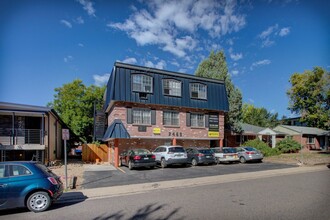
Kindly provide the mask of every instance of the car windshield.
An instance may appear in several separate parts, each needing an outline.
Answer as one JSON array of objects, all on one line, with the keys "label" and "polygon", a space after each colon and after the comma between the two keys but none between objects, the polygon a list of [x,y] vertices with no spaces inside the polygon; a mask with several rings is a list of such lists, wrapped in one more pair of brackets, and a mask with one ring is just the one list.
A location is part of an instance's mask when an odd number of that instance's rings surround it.
[{"label": "car windshield", "polygon": [[244,147],[244,149],[246,149],[248,151],[257,151],[255,148],[251,147]]},{"label": "car windshield", "polygon": [[223,151],[225,153],[236,153],[237,152],[236,148],[224,148]]},{"label": "car windshield", "polygon": [[146,149],[136,149],[135,151],[134,149],[134,154],[137,155],[150,154],[150,151]]},{"label": "car windshield", "polygon": [[210,149],[200,149],[198,150],[200,153],[207,154],[211,154],[214,152]]},{"label": "car windshield", "polygon": [[216,148],[212,149],[211,150],[215,153],[221,153],[220,149]]},{"label": "car windshield", "polygon": [[180,147],[171,147],[170,149],[169,147],[169,152],[185,152],[184,148]]}]

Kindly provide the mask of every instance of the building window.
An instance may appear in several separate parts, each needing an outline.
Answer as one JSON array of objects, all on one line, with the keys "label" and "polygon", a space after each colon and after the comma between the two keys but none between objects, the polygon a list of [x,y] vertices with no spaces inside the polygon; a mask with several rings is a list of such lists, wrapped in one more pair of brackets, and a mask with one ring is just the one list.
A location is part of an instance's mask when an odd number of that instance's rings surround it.
[{"label": "building window", "polygon": [[205,125],[205,116],[206,115],[202,114],[191,113],[191,127],[198,127],[202,128],[203,127],[204,129]]},{"label": "building window", "polygon": [[132,85],[132,90],[136,92],[140,92],[151,93],[153,92],[153,78],[150,76],[149,76],[142,74],[133,74],[132,77],[133,84]]},{"label": "building window", "polygon": [[202,99],[207,99],[207,86],[203,84],[197,83],[191,83],[190,86],[190,92],[191,98]]},{"label": "building window", "polygon": [[307,144],[315,144],[315,138],[313,137],[307,137]]},{"label": "building window", "polygon": [[147,109],[133,109],[133,124],[144,125],[151,125],[151,110]]},{"label": "building window", "polygon": [[163,79],[163,91],[164,95],[179,96],[181,96],[181,87],[182,83],[179,81],[171,79]]},{"label": "building window", "polygon": [[179,126],[179,112],[169,111],[164,111],[163,114],[163,125],[172,126]]}]

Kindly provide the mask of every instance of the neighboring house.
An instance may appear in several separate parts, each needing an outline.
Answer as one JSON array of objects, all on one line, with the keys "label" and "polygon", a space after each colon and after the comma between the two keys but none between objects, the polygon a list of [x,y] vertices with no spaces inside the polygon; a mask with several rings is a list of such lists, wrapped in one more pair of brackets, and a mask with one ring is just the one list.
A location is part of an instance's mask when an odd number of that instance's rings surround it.
[{"label": "neighboring house", "polygon": [[321,129],[312,127],[296,126],[280,125],[276,127],[273,129],[277,132],[281,132],[286,134],[286,138],[291,138],[295,140],[303,146],[303,148],[311,150],[329,149],[329,143],[330,131],[328,131]]},{"label": "neighboring house", "polygon": [[270,147],[274,148],[276,145],[276,138],[280,138],[285,136],[285,134],[280,132],[274,131],[273,129],[262,127],[257,126],[245,123],[241,124],[242,129],[242,133],[226,132],[225,145],[227,146],[236,147],[242,145],[244,142],[258,138],[268,144],[269,144]]},{"label": "neighboring house", "polygon": [[300,122],[301,117],[295,117],[293,118],[289,118],[283,119],[281,120],[283,124],[283,125],[296,126],[305,126],[308,124]]},{"label": "neighboring house", "polygon": [[108,127],[103,138],[111,148],[112,155],[109,161],[118,166],[118,154],[122,151],[131,147],[135,147],[153,149],[160,145],[181,145],[185,147],[196,146],[202,146],[206,147],[215,146],[222,146],[224,137],[224,115],[229,109],[227,96],[224,82],[219,80],[203,78],[192,75],[132,65],[116,62],[110,77],[105,95],[105,112],[107,116]]},{"label": "neighboring house", "polygon": [[67,128],[67,127],[54,110],[50,108],[37,106],[0,102],[0,161],[25,160],[37,160],[46,164],[62,157],[63,148],[62,131],[61,133],[62,128]]}]

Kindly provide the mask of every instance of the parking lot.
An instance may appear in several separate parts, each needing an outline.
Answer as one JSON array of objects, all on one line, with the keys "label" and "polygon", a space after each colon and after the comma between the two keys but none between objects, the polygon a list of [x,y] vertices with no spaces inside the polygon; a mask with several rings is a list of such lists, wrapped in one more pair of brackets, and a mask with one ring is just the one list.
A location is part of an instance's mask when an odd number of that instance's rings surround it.
[{"label": "parking lot", "polygon": [[192,178],[209,176],[222,175],[236,173],[241,173],[259,171],[288,168],[295,167],[295,165],[281,164],[264,162],[262,163],[250,163],[242,164],[238,163],[234,164],[204,165],[191,167],[191,166],[184,167],[180,166],[173,166],[163,169],[158,167],[154,169],[147,169],[143,168],[130,170],[126,167],[120,167],[121,170],[95,171],[84,171],[84,181],[81,187],[85,189],[112,186],[133,184],[153,182]]}]

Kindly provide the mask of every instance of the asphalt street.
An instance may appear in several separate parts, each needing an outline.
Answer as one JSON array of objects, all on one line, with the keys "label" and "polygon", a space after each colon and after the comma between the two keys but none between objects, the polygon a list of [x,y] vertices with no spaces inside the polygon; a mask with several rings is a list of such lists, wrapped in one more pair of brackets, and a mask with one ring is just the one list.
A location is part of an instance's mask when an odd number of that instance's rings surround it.
[{"label": "asphalt street", "polygon": [[180,188],[160,189],[141,193],[95,199],[90,199],[83,201],[55,203],[48,211],[36,214],[30,212],[25,209],[15,210],[0,213],[0,219],[4,219],[8,220],[31,219],[37,220],[42,219],[100,219],[132,220],[135,219],[197,219],[208,220],[219,219],[223,220],[230,219],[281,219],[294,220],[327,219],[330,215],[329,202],[330,202],[329,181],[329,168],[317,171],[286,175],[281,175],[269,177],[263,177],[241,181],[237,181],[206,185],[202,185]]},{"label": "asphalt street", "polygon": [[174,166],[162,169],[163,168],[149,169],[143,168],[130,170],[126,167],[120,167],[124,172],[117,170],[95,171],[84,171],[84,181],[82,185],[82,189],[87,189],[103,187],[123,185],[164,181],[181,179],[185,179],[201,177],[222,175],[238,173],[242,173],[259,171],[281,169],[289,168],[298,166],[283,164],[271,163],[267,163],[250,163],[242,164],[238,163],[234,164],[205,165],[193,167]]}]

